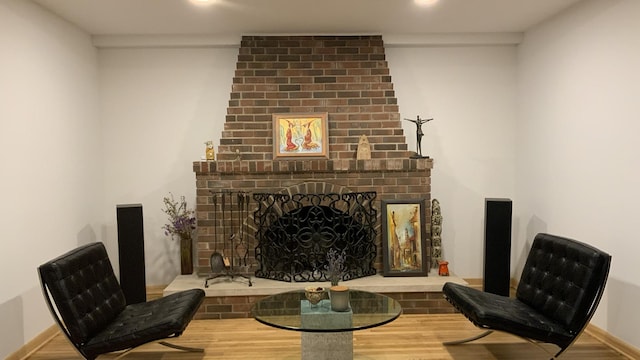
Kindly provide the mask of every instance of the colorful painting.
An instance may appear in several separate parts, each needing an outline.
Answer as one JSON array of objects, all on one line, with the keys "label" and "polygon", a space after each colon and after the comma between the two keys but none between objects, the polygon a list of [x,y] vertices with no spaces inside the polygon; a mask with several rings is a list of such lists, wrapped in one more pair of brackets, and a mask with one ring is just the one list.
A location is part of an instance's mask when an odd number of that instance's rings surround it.
[{"label": "colorful painting", "polygon": [[425,200],[382,200],[382,232],[384,276],[424,276],[428,275],[426,230],[423,224],[425,217]]},{"label": "colorful painting", "polygon": [[273,114],[274,144],[274,159],[279,158],[311,157],[324,158],[328,158],[327,113],[313,113],[311,114]]}]

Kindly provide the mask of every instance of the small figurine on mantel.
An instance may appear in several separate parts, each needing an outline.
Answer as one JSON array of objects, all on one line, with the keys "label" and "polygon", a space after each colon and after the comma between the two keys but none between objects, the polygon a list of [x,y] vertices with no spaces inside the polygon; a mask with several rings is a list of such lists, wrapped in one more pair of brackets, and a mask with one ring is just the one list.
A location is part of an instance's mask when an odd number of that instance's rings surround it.
[{"label": "small figurine on mantel", "polygon": [[370,144],[366,135],[362,134],[360,137],[357,150],[357,160],[366,160],[371,159],[371,153]]},{"label": "small figurine on mantel", "polygon": [[429,119],[422,119],[418,115],[416,119],[407,119],[405,118],[404,120],[412,122],[416,124],[417,126],[416,132],[417,142],[417,150],[415,155],[410,157],[413,158],[428,158],[428,156],[422,156],[421,147],[421,141],[424,134],[423,130],[422,129],[422,125],[427,122],[434,120],[433,118]]},{"label": "small figurine on mantel", "polygon": [[205,144],[206,146],[205,151],[206,159],[207,161],[211,161],[215,160],[215,155],[213,141],[206,141]]}]

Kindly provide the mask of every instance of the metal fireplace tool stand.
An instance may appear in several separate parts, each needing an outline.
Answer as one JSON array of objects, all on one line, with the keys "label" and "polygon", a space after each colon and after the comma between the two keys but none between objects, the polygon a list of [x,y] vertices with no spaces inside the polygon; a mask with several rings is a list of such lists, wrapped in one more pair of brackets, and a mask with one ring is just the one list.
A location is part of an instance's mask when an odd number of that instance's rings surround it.
[{"label": "metal fireplace tool stand", "polygon": [[[252,286],[251,278],[234,270],[234,263],[247,265],[248,249],[246,242],[246,234],[247,230],[246,219],[248,218],[250,197],[247,192],[221,191],[219,192],[211,192],[214,209],[213,213],[214,219],[214,251],[210,259],[210,264],[213,275],[209,277],[205,280],[205,288],[209,288],[209,281],[223,277],[228,278],[232,281],[237,278],[248,280],[248,286]],[[222,229],[223,249],[227,248],[230,249],[231,257],[227,257],[221,252],[217,251],[218,225],[217,218],[218,200],[220,200],[222,220],[220,228]],[[227,224],[229,224],[230,234],[227,242]],[[236,243],[234,247],[234,240]]]}]

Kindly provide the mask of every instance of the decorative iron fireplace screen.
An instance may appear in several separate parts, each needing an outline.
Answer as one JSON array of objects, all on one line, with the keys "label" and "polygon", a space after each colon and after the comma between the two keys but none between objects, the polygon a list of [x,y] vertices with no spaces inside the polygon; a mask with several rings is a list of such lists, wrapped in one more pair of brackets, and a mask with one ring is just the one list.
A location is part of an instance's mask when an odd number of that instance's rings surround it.
[{"label": "decorative iron fireplace screen", "polygon": [[377,192],[353,192],[341,194],[293,194],[254,193],[253,197],[257,204],[257,209],[254,213],[254,221],[257,227],[255,256],[258,267],[255,273],[255,277],[291,282],[328,281],[326,272],[327,252],[332,249],[345,254],[345,271],[341,280],[348,280],[376,274],[374,263],[376,252],[375,238],[376,234],[374,227],[378,211],[372,207]]}]

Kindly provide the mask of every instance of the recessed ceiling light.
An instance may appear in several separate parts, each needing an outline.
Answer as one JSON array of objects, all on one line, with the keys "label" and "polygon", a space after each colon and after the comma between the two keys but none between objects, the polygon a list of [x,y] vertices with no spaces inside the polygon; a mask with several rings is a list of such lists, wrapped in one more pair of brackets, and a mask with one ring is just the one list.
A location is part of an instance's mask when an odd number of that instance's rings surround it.
[{"label": "recessed ceiling light", "polygon": [[424,6],[431,6],[436,4],[439,0],[414,0],[414,1],[417,5]]},{"label": "recessed ceiling light", "polygon": [[190,0],[193,4],[198,5],[211,5],[215,3],[217,1],[215,0]]}]

